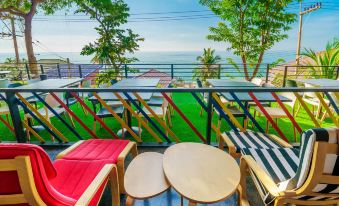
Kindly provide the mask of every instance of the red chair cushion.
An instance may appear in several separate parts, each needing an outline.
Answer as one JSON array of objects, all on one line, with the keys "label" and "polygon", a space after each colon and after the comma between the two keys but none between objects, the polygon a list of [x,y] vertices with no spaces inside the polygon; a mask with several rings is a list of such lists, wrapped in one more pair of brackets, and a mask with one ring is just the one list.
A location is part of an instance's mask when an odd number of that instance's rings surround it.
[{"label": "red chair cushion", "polygon": [[128,140],[112,140],[98,139],[95,139],[91,140],[86,140],[72,151],[63,157],[63,159],[76,160],[109,160],[110,163],[116,164],[118,157],[120,154],[124,149],[129,142]]},{"label": "red chair cushion", "polygon": [[[92,161],[68,160],[61,159],[54,162],[54,166],[58,172],[58,175],[54,178],[50,180],[50,182],[54,188],[64,195],[72,198],[78,200],[92,182],[97,175],[107,162],[107,161],[94,160]],[[99,201],[105,187],[107,179],[101,186],[92,200],[90,205],[97,205]]]},{"label": "red chair cushion", "polygon": [[[53,165],[48,156],[43,149],[35,145],[27,144],[0,144],[0,159],[12,159],[18,156],[29,156],[30,158],[33,174],[34,180],[38,191],[40,195],[44,202],[48,205],[71,205],[75,203],[74,199],[67,197],[61,194],[52,187],[49,183],[49,179],[57,177],[57,172]],[[7,172],[0,172],[0,195],[13,194],[18,194],[22,193],[19,182],[17,172],[13,171]]]}]

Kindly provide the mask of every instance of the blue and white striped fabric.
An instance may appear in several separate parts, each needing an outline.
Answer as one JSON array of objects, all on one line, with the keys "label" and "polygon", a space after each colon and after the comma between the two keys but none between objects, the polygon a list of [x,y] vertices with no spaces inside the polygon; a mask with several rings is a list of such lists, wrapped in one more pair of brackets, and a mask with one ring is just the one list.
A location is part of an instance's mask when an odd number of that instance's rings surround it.
[{"label": "blue and white striped fabric", "polygon": [[[242,149],[242,153],[245,155],[251,155],[255,160],[277,184],[280,191],[291,190],[295,190],[301,188],[304,184],[309,175],[310,167],[311,169],[314,146],[316,141],[325,142],[332,144],[338,144],[339,132],[339,128],[324,129],[318,128],[309,130],[303,133],[301,137],[301,146],[298,153],[295,149]],[[306,195],[294,197],[295,199],[306,200],[324,200],[339,199],[339,185],[335,184],[318,184],[312,191],[319,194],[319,196],[306,196]],[[324,174],[339,176],[339,157],[335,154],[327,154],[325,161],[324,168],[322,168]],[[255,182],[266,204],[272,203],[275,197],[268,193],[260,182],[259,178],[255,176],[253,172],[251,172]],[[326,197],[327,193],[338,194],[338,197]],[[295,155],[299,153],[299,157]]]},{"label": "blue and white striped fabric", "polygon": [[299,163],[299,159],[298,154],[299,154],[299,150],[292,148],[285,148],[263,149],[257,149],[250,148],[246,149],[242,149],[242,155],[251,155],[256,162],[267,172],[277,184],[280,182],[287,180],[295,176],[298,168]]},{"label": "blue and white striped fabric", "polygon": [[225,132],[225,133],[235,146],[236,147],[236,151],[237,153],[241,152],[241,149],[253,148],[254,149],[265,149],[282,148],[281,145],[280,145],[272,140],[271,139],[267,134],[256,132],[249,131],[247,132]]}]

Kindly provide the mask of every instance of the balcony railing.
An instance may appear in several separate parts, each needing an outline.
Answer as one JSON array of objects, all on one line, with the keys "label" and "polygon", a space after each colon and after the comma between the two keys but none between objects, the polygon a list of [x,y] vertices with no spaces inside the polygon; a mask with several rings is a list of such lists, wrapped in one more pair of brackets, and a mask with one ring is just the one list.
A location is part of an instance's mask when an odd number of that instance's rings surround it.
[{"label": "balcony railing", "polygon": [[[338,127],[339,110],[335,99],[339,99],[339,88],[208,88],[126,88],[117,89],[109,88],[69,88],[49,89],[45,88],[37,89],[0,89],[0,98],[9,108],[8,113],[4,112],[0,115],[1,127],[1,140],[24,142],[30,141],[66,143],[88,138],[127,138],[139,142],[168,143],[190,141],[202,142],[210,144],[217,141],[220,134],[225,131],[235,130],[242,131],[250,130],[276,134],[285,141],[294,142],[298,140],[299,134],[304,130],[316,127]],[[313,95],[314,101],[318,101],[322,112],[316,116],[302,96],[307,92]],[[270,115],[269,107],[278,107],[285,113],[280,117],[274,117]],[[270,124],[266,129],[266,120]],[[105,114],[98,113],[101,109]],[[156,102],[152,97],[157,96]],[[295,106],[293,113],[291,106]],[[262,115],[256,117],[254,113]],[[297,114],[294,110],[299,110]]]},{"label": "balcony railing", "polygon": [[[103,64],[67,64],[46,63],[42,64],[37,64],[35,70],[30,69],[28,64],[0,64],[0,70],[12,71],[8,75],[9,78],[13,80],[28,80],[32,78],[32,72],[35,74],[46,74],[50,78],[90,77],[94,77],[101,73],[106,73],[111,67],[111,65]],[[310,78],[330,78],[337,79],[339,76],[339,66],[307,66],[279,65],[273,66],[270,64],[262,64],[259,69],[257,76],[263,79],[267,82],[274,83],[279,86],[283,86],[287,79]],[[154,69],[158,71],[158,75],[162,76],[166,75],[169,79],[177,79],[190,80],[194,79],[194,69],[199,72],[199,68],[207,65],[199,64],[123,64],[121,67],[121,71],[118,76],[121,78],[130,78],[141,75]],[[216,64],[214,65],[209,65],[212,69],[214,71],[213,78],[244,78],[243,67],[242,63],[237,65],[238,69],[237,70],[234,65],[224,64]]]}]

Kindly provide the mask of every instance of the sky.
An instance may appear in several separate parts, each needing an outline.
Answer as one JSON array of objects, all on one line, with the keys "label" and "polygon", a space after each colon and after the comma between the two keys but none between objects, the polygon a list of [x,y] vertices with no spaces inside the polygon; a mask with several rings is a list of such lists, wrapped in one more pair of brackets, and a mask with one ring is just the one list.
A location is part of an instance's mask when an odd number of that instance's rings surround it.
[{"label": "sky", "polygon": [[[140,45],[140,51],[144,52],[149,51],[200,51],[204,48],[210,47],[218,51],[225,51],[227,47],[227,43],[214,42],[206,39],[206,37],[209,33],[209,27],[217,25],[219,19],[206,7],[200,5],[198,0],[125,0],[130,8],[130,14],[129,23],[125,26],[146,39]],[[52,16],[45,16],[40,13],[34,17],[33,26],[33,34],[34,48],[36,52],[55,52],[56,54],[60,52],[79,52],[84,45],[96,39],[95,22],[87,21],[88,17],[84,16],[76,16],[72,14],[65,15],[66,11],[59,11]],[[302,47],[312,48],[318,50],[322,50],[325,46],[326,42],[339,35],[339,0],[323,0],[323,8],[304,16]],[[275,45],[270,52],[283,53],[290,54],[295,52],[297,43],[298,21],[291,25],[293,29],[287,32],[289,38]],[[0,53],[13,53],[12,41],[9,39],[0,40]],[[292,12],[297,12],[299,8],[298,4],[294,3],[287,8]],[[25,52],[24,47],[23,39],[19,37],[19,47],[21,52]],[[308,6],[316,1],[312,0],[305,0],[303,5]],[[4,29],[4,26],[0,24],[0,28]]]}]

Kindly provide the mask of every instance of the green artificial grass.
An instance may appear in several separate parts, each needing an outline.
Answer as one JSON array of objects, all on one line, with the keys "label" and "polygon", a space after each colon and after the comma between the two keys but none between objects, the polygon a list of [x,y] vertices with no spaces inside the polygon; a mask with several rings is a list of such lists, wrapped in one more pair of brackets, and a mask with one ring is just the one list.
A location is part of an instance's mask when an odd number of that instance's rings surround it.
[{"label": "green artificial grass", "polygon": [[[191,94],[187,93],[173,93],[173,100],[178,107],[204,137],[206,136],[207,115],[205,111],[201,117],[200,115],[200,108],[201,108]],[[182,142],[202,142],[199,138],[188,125],[179,114],[175,110],[172,120],[173,126],[171,129]],[[278,126],[286,136],[290,142],[294,142],[293,127],[291,122],[288,118],[278,119]],[[51,121],[54,126],[71,142],[77,141],[78,139],[58,118],[53,117]],[[70,107],[74,113],[92,130],[93,126],[93,117],[89,114],[86,116],[78,103]],[[302,108],[296,118],[295,118],[303,130],[315,127],[310,118]],[[5,141],[15,141],[15,138],[12,132],[2,123],[0,126],[0,140]],[[120,124],[113,118],[105,118],[104,122],[115,132],[121,129]],[[91,138],[91,136],[74,118],[75,126],[76,124],[75,130],[85,139]],[[97,128],[96,133],[99,138],[113,138],[97,121]],[[143,142],[157,142],[148,131],[143,127],[142,138]],[[256,118],[260,125],[265,131],[266,125],[266,117],[261,116]],[[51,136],[46,130],[39,132],[39,135],[47,141],[51,141]],[[335,127],[331,119],[327,118],[322,124],[322,127]],[[221,126],[221,131],[230,131],[231,129],[224,119]],[[150,123],[148,124],[164,142],[166,141],[156,129]],[[217,115],[213,115],[213,124],[217,126]],[[134,117],[131,124],[138,127],[138,123]],[[258,131],[254,126],[253,130],[251,121],[247,129]],[[278,135],[278,133],[270,126],[270,133]],[[212,142],[215,142],[215,133],[213,130],[212,135]],[[31,141],[37,141],[37,139],[31,134]],[[87,105],[92,106],[90,102],[86,101]],[[69,118],[66,116],[66,121],[70,123]],[[238,118],[239,122],[242,123],[242,119]],[[297,141],[299,141],[299,135],[297,135]],[[34,124],[38,124],[35,120]],[[253,108],[251,112],[253,115]],[[153,118],[152,118],[155,122],[157,121]]]}]

